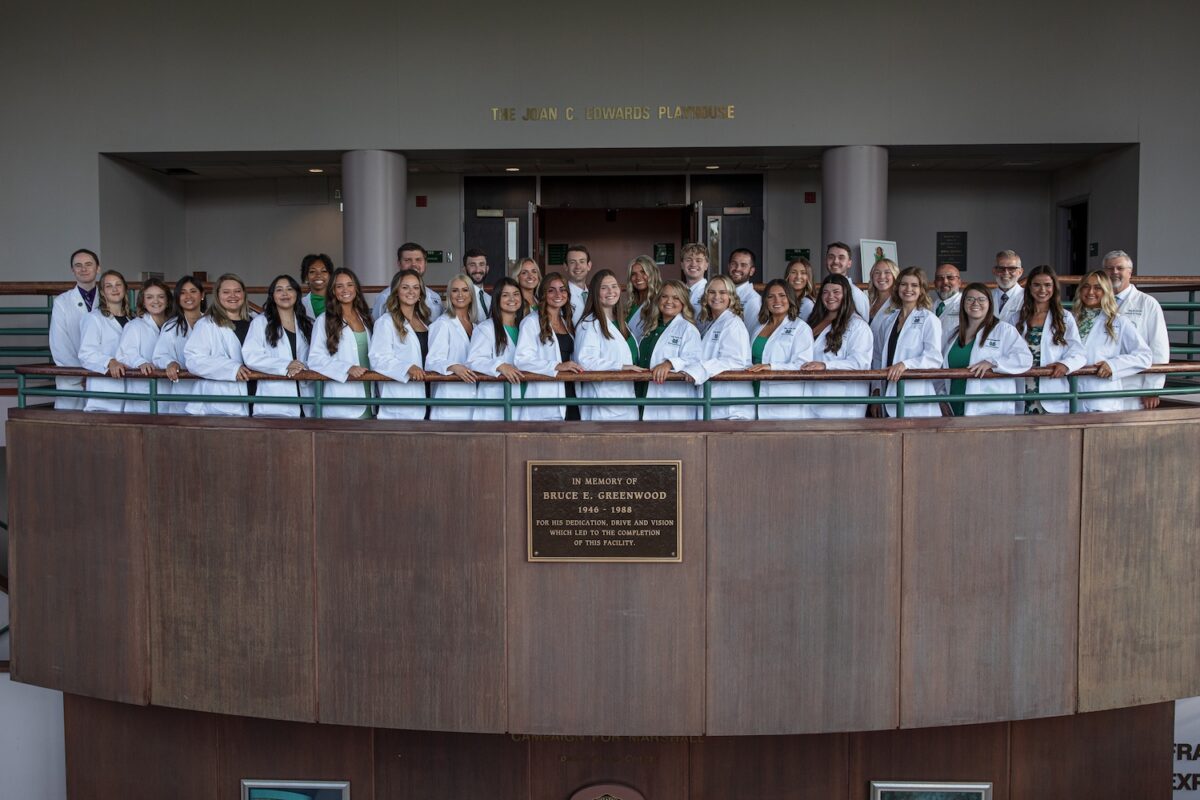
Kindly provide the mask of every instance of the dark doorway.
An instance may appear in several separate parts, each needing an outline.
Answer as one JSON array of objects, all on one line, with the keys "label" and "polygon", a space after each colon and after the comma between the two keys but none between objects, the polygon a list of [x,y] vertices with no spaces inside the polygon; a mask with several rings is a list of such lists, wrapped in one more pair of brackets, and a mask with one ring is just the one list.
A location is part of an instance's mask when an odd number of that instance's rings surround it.
[{"label": "dark doorway", "polygon": [[1088,271],[1088,204],[1087,199],[1059,206],[1059,218],[1058,245],[1060,268],[1064,274],[1083,275]]}]

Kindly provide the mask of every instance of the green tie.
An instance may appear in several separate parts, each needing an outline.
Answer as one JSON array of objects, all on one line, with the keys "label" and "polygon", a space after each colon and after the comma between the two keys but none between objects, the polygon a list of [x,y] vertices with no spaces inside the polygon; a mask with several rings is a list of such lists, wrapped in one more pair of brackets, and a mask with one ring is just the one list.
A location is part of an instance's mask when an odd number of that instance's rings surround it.
[{"label": "green tie", "polygon": [[941,301],[938,305],[935,314],[939,317],[941,316],[945,308],[945,301]]}]

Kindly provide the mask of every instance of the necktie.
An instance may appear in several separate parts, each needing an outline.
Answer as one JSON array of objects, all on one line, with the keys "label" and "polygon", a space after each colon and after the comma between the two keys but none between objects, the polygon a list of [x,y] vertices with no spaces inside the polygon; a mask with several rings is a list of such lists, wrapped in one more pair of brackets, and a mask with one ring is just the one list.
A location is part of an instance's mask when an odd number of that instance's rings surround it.
[{"label": "necktie", "polygon": [[1002,310],[1009,296],[1007,292],[1003,292],[1001,295],[1001,300],[999,306],[1000,309]]},{"label": "necktie", "polygon": [[589,293],[587,290],[583,290],[581,294],[581,301],[585,306],[588,299]]},{"label": "necktie", "polygon": [[941,317],[945,309],[945,301],[941,301],[938,305],[935,313],[937,317]]},{"label": "necktie", "polygon": [[481,287],[478,291],[479,295],[479,300],[482,311],[485,316],[489,313],[487,298],[484,291]]}]

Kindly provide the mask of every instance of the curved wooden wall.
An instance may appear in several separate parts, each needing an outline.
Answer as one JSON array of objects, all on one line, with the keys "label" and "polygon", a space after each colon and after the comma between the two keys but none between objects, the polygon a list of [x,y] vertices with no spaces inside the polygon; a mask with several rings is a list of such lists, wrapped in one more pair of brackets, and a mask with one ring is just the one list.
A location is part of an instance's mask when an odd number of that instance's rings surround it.
[{"label": "curved wooden wall", "polygon": [[[8,422],[14,679],[96,698],[256,717],[382,728],[492,733],[620,735],[775,735],[926,727],[1036,718],[1152,703],[1200,693],[1199,487],[1193,474],[1200,445],[1200,412],[1185,410],[1043,419],[862,421],[818,425],[698,423],[656,427],[406,424],[123,417],[26,409]],[[567,564],[526,562],[524,462],[531,458],[680,459],[683,463],[682,564]]]}]

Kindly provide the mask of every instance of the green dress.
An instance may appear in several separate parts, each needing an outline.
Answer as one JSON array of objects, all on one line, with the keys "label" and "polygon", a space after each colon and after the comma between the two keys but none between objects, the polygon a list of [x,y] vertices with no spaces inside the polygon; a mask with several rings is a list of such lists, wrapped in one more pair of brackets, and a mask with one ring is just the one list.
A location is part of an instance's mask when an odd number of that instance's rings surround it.
[{"label": "green dress", "polygon": [[[769,340],[769,336],[760,335],[755,338],[752,344],[752,364],[757,365],[762,363],[763,354],[766,346]],[[754,381],[752,385],[755,397],[759,397],[760,385],[760,381]]]},{"label": "green dress", "polygon": [[[965,345],[959,345],[959,339],[956,335],[947,357],[948,367],[954,369],[960,369],[970,366],[970,358],[974,343],[972,339]],[[950,392],[953,395],[960,395],[966,392],[966,379],[951,379]],[[965,408],[965,401],[953,401],[949,403],[953,416],[964,416]]]},{"label": "green dress", "polygon": [[[652,368],[650,363],[657,341],[669,325],[664,321],[654,330],[644,335],[635,352],[635,362],[638,366],[648,369]],[[648,382],[639,382],[635,384],[636,397],[645,398],[648,391]]]},{"label": "green dress", "polygon": [[[1041,366],[1041,348],[1044,326],[1036,326],[1029,325],[1025,337],[1033,356],[1033,367]],[[1036,399],[1025,400],[1025,414],[1042,414],[1046,413],[1042,406],[1041,401]],[[1025,378],[1025,388],[1027,393],[1038,393],[1040,384],[1038,377]]]},{"label": "green dress", "polygon": [[319,316],[325,312],[326,306],[326,300],[325,296],[314,293],[310,293],[309,295],[314,314],[315,316]]},{"label": "green dress", "polygon": [[[369,333],[365,330],[360,332],[354,332],[355,341],[357,350],[358,364],[367,369],[371,368],[368,355],[369,351]],[[371,382],[362,382],[365,397],[371,398],[372,394],[371,390],[373,385]],[[372,415],[372,409],[369,405],[364,411],[360,417],[362,419],[369,419]]]}]

